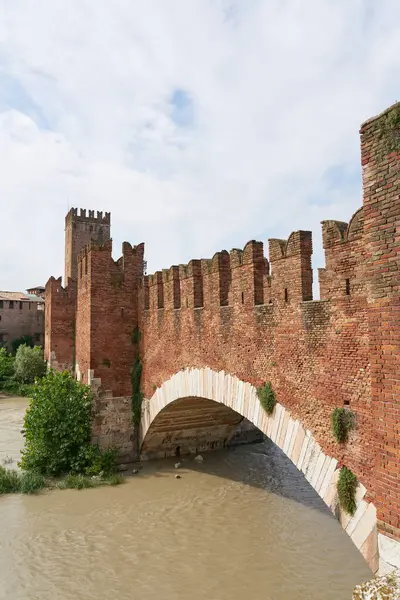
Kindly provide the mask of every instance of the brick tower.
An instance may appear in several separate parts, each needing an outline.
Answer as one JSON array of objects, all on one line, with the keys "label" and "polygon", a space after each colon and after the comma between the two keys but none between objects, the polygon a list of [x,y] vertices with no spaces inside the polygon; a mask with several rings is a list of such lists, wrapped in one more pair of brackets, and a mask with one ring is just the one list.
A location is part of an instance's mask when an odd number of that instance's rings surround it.
[{"label": "brick tower", "polygon": [[98,210],[95,217],[95,210],[89,210],[87,217],[85,208],[80,210],[78,215],[78,208],[71,208],[65,219],[65,261],[64,286],[68,285],[68,278],[75,280],[77,279],[77,257],[80,251],[92,240],[100,244],[103,244],[110,239],[110,213],[103,213]]}]

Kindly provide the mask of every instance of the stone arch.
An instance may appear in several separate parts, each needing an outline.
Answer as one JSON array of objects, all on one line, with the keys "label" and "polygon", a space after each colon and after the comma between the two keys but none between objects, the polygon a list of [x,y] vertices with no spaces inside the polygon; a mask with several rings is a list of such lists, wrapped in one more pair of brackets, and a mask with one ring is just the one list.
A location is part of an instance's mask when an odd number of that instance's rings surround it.
[{"label": "stone arch", "polygon": [[339,472],[337,460],[325,454],[311,432],[303,427],[300,421],[293,418],[285,407],[278,402],[271,416],[267,415],[259,403],[254,386],[222,371],[217,372],[209,368],[190,368],[178,372],[160,386],[150,399],[143,402],[139,441],[141,447],[152,423],[160,412],[170,404],[182,398],[202,398],[224,404],[247,419],[272,440],[304,475],[307,480],[329,508],[337,515],[343,527],[369,564],[375,574],[378,570],[378,551],[376,507],[365,500],[366,488],[359,483],[356,499],[357,509],[352,517],[340,511],[337,498],[336,485]]}]

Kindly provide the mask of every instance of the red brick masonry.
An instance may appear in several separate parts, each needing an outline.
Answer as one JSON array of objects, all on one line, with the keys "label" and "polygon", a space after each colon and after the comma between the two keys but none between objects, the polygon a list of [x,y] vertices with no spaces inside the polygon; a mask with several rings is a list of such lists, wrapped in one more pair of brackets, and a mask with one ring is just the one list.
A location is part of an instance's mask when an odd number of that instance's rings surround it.
[{"label": "red brick masonry", "polygon": [[[113,262],[107,228],[105,244],[101,245],[98,237],[82,249],[75,240],[75,250],[67,242],[68,272],[73,273],[72,262],[77,261],[77,280],[69,279],[65,290],[60,280],[50,279],[46,288],[46,356],[54,365],[78,369],[84,382],[100,378],[102,389],[109,390],[115,398],[131,395],[130,371],[136,354],[133,333],[137,326],[141,333],[140,352],[143,365],[142,389],[146,398],[151,398],[154,389],[184,367],[205,367],[225,371],[256,386],[271,381],[279,401],[314,434],[324,452],[350,467],[368,490],[368,499],[377,506],[380,531],[400,541],[400,298],[399,294],[400,202],[399,153],[387,154],[382,126],[387,116],[384,112],[361,127],[361,151],[363,170],[363,207],[346,223],[326,220],[322,223],[326,265],[319,273],[321,301],[312,301],[311,232],[301,231],[293,232],[287,240],[269,239],[269,261],[265,258],[262,242],[250,241],[243,250],[221,251],[210,260],[193,260],[187,265],[174,266],[149,276],[143,276],[144,244],[134,247],[124,242],[120,260]],[[357,415],[357,427],[346,446],[337,444],[332,437],[330,421],[332,409],[348,405]],[[397,104],[388,112],[400,110]],[[75,221],[80,220],[73,208]]]}]

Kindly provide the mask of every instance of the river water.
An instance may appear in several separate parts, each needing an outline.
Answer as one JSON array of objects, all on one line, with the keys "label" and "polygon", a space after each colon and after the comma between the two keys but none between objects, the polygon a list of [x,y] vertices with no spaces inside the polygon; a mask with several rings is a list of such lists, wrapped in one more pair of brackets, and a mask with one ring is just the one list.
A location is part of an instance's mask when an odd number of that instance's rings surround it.
[{"label": "river water", "polygon": [[[351,541],[317,495],[288,459],[270,441],[203,456],[204,462],[199,464],[188,458],[177,471],[173,459],[145,463],[139,474],[127,476],[127,482],[114,488],[44,492],[36,496],[9,495],[0,497],[0,600],[214,600],[348,600],[355,585],[371,577],[371,571]],[[21,446],[20,430],[25,407],[24,401],[0,399],[0,461],[6,454],[16,460]]]}]

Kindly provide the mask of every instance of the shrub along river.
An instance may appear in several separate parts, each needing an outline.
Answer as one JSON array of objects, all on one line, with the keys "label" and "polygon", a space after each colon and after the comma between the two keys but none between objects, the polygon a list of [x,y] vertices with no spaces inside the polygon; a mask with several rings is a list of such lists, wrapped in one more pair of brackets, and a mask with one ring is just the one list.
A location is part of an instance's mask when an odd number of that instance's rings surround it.
[{"label": "shrub along river", "polygon": [[[84,490],[46,491],[34,496],[18,495],[0,496],[0,600],[103,600],[107,598],[151,600],[298,600],[344,600],[350,598],[354,586],[372,576],[368,566],[347,535],[314,491],[287,458],[270,441],[203,456],[205,462],[198,464],[191,458],[183,461],[178,471],[174,467],[175,460],[148,462],[138,474],[126,477],[127,482],[120,486]],[[7,456],[17,461],[22,443],[21,432],[26,400],[0,398],[0,462]]]}]

